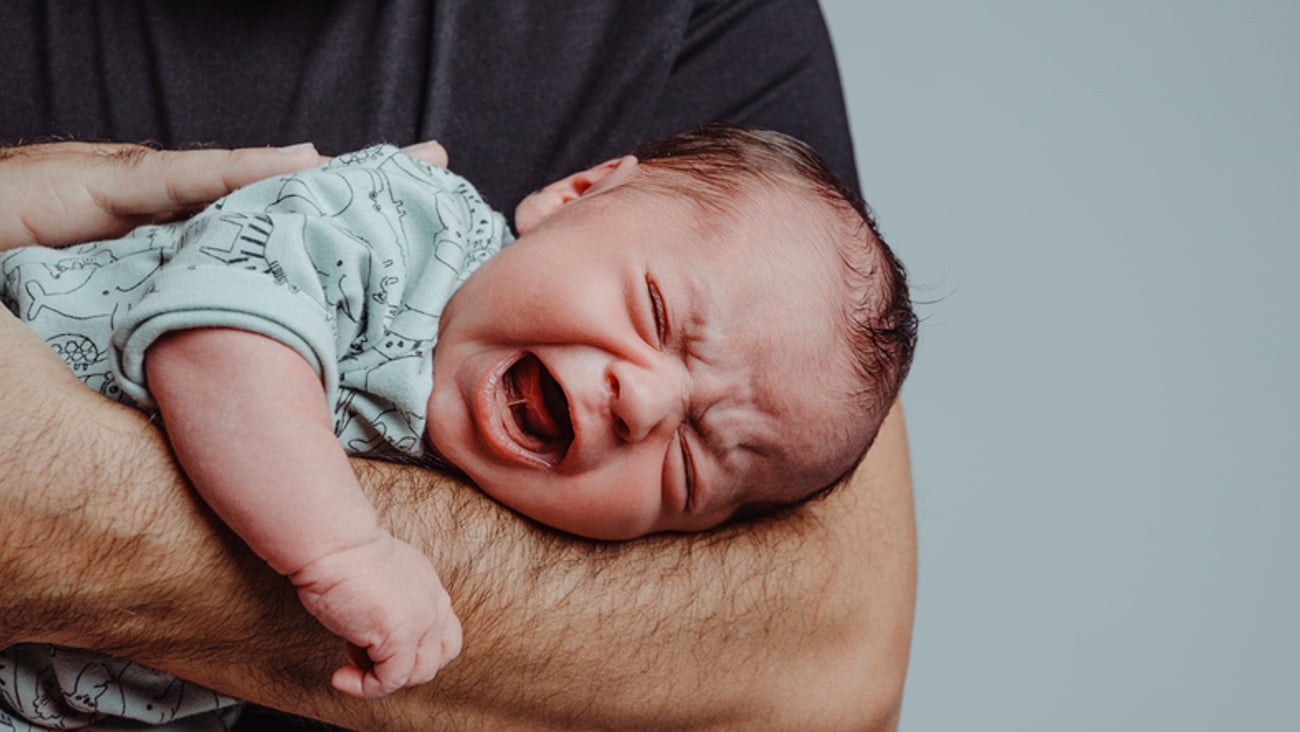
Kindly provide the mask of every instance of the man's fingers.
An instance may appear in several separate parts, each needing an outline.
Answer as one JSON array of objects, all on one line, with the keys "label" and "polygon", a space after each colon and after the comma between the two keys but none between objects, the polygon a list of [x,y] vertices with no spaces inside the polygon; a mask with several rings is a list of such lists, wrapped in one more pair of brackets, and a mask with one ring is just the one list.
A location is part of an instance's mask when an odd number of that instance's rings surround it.
[{"label": "man's fingers", "polygon": [[98,160],[91,163],[91,173],[87,188],[98,205],[112,216],[125,217],[183,211],[209,203],[239,187],[255,181],[317,165],[325,160],[310,143],[284,148],[246,148],[234,150],[190,150],[180,151],[152,150],[135,146],[105,146]]},{"label": "man's fingers", "polygon": [[[171,151],[150,149],[131,145],[100,145],[99,172],[93,172],[88,186],[95,201],[110,215],[127,217],[187,211],[207,204],[248,183],[322,164],[329,158],[319,154],[310,142],[283,148],[256,148]],[[446,168],[448,161],[446,150],[437,142],[429,141],[402,148],[409,154],[431,164]]]},{"label": "man's fingers", "polygon": [[448,164],[448,155],[444,147],[436,141],[426,141],[401,148],[403,152],[438,167],[446,168]]},{"label": "man's fingers", "polygon": [[[310,142],[284,148],[200,149],[177,151],[157,150],[140,145],[109,143],[61,142],[0,149],[0,198],[5,204],[0,220],[0,250],[30,244],[57,246],[119,235],[141,224],[159,222],[192,213],[240,187],[256,181],[320,165],[328,160]],[[447,153],[440,143],[429,141],[404,148],[409,154],[433,165],[447,166]]]},{"label": "man's fingers", "polygon": [[0,149],[0,250],[30,244],[57,246],[119,235],[138,225],[160,221],[196,210],[237,188],[254,181],[321,164],[323,159],[310,144],[281,149],[261,148],[164,151],[128,144],[64,142]]}]

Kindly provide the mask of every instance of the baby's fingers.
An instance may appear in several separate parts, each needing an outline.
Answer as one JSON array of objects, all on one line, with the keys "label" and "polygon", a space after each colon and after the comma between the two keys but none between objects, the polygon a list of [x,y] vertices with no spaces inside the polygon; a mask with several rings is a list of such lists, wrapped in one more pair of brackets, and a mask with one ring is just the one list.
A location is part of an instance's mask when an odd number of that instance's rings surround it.
[{"label": "baby's fingers", "polygon": [[439,667],[444,666],[458,656],[462,650],[463,638],[461,625],[457,616],[452,612],[443,628],[439,638]]},{"label": "baby's fingers", "polygon": [[364,681],[367,673],[353,665],[346,665],[336,669],[331,678],[331,685],[339,691],[360,698],[366,698]]},{"label": "baby's fingers", "polygon": [[459,655],[462,645],[462,629],[457,618],[452,614],[446,624],[440,629],[429,633],[422,639],[416,650],[414,665],[407,683],[410,686],[426,683],[434,678],[439,671]]},{"label": "baby's fingers", "polygon": [[349,643],[348,654],[353,665],[342,666],[334,672],[331,683],[337,690],[359,698],[373,699],[387,695],[401,688],[415,686],[431,681],[440,669],[460,654],[463,641],[462,628],[454,614],[443,626],[426,634],[415,647],[413,652],[401,652],[376,663],[364,650]]},{"label": "baby's fingers", "polygon": [[351,665],[341,667],[334,672],[330,683],[338,690],[359,698],[372,699],[385,696],[401,688],[421,683],[432,678],[415,681],[412,676],[412,670],[415,664],[414,654],[402,653],[372,666],[368,662],[362,667]]}]

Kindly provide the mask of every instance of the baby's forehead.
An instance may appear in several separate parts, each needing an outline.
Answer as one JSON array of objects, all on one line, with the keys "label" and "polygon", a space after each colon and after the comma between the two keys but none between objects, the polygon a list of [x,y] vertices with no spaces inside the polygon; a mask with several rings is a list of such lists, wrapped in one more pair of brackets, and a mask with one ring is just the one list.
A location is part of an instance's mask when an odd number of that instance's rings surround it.
[{"label": "baby's forehead", "polygon": [[773,260],[814,258],[827,262],[841,262],[843,249],[854,244],[852,240],[855,227],[834,207],[812,192],[795,186],[753,185],[742,189],[742,193],[718,207],[703,206],[694,200],[682,202],[688,209],[694,211],[694,223],[702,238],[716,240],[731,251],[753,256],[763,256]]},{"label": "baby's forehead", "polygon": [[771,307],[779,308],[781,304],[795,297],[812,295],[820,302],[822,316],[829,317],[844,313],[855,295],[845,274],[845,261],[840,248],[847,245],[838,239],[840,228],[827,216],[802,210],[778,211],[767,209],[740,212],[726,220],[700,222],[697,243],[680,254],[689,267],[698,267],[697,276],[706,288],[712,279],[747,276],[763,287],[754,294],[762,294]]}]

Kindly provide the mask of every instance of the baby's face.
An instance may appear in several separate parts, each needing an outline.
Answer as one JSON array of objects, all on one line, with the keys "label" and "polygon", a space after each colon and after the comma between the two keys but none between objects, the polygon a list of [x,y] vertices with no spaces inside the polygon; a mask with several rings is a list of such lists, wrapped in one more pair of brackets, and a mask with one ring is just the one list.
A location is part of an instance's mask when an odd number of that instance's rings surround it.
[{"label": "baby's face", "polygon": [[655,532],[703,530],[723,522],[739,507],[753,501],[786,501],[829,483],[849,466],[863,435],[852,435],[842,419],[855,379],[835,324],[842,281],[833,254],[813,254],[756,221],[736,228],[722,240],[703,241],[691,226],[686,204],[661,196],[601,195],[569,204],[486,263],[455,293],[444,313],[434,363],[434,388],[430,401],[429,437],[436,449],[494,498],[522,513],[564,531],[601,539],[624,539]]}]

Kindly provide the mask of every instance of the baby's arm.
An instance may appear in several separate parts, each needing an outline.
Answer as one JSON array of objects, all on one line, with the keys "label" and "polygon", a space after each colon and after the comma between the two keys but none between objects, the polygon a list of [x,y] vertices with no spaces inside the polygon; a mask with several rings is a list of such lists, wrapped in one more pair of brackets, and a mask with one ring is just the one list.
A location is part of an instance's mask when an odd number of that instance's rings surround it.
[{"label": "baby's arm", "polygon": [[205,328],[171,332],[149,347],[145,364],[149,383],[179,462],[206,502],[271,567],[292,580],[305,607],[329,629],[354,645],[348,655],[364,667],[367,655],[374,668],[343,666],[334,673],[333,686],[355,696],[373,697],[427,681],[461,649],[461,630],[447,595],[427,557],[382,529],[336,438],[319,379],[308,363],[289,347],[257,334],[233,329]]}]

